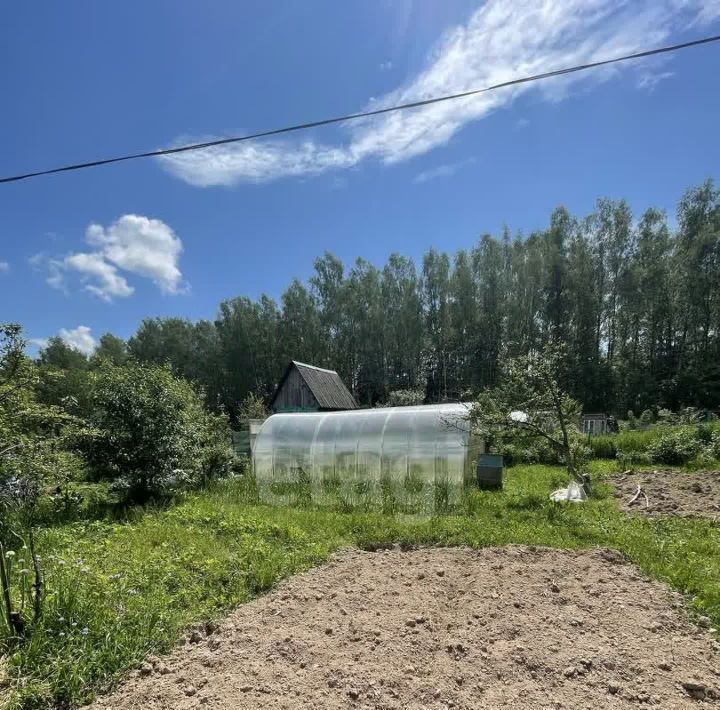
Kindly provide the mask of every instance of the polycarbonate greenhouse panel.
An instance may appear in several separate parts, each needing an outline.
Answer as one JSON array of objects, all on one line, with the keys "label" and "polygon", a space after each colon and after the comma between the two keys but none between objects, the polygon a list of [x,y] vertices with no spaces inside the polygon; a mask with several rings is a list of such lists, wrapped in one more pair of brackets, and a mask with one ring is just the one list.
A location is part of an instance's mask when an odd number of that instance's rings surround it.
[{"label": "polycarbonate greenhouse panel", "polygon": [[469,433],[468,408],[460,403],[409,407],[386,408],[320,413],[275,414],[265,421],[258,434],[253,453],[255,475],[259,483],[298,482],[378,483],[382,481],[401,483],[411,480],[461,485],[473,475],[471,457],[479,452]]}]

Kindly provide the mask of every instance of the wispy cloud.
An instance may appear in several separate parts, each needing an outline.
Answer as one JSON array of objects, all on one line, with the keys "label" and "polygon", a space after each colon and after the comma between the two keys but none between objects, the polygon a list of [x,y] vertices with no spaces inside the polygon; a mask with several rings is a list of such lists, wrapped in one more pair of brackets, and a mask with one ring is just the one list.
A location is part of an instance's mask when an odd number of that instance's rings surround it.
[{"label": "wispy cloud", "polygon": [[659,83],[666,79],[673,77],[676,72],[667,71],[663,72],[645,72],[640,75],[637,82],[637,87],[648,91],[648,92],[652,93]]},{"label": "wispy cloud", "polygon": [[10,268],[10,264],[6,261],[0,261],[0,273],[5,273],[9,272]]},{"label": "wispy cloud", "polygon": [[420,172],[414,177],[413,182],[420,184],[436,179],[441,178],[451,177],[461,169],[466,166],[475,162],[475,158],[468,158],[468,159],[452,163],[440,165]]},{"label": "wispy cloud", "polygon": [[85,234],[85,240],[92,250],[67,254],[63,257],[52,257],[43,252],[30,258],[31,265],[48,270],[47,283],[53,287],[68,292],[68,276],[72,273],[78,274],[85,290],[105,301],[132,296],[135,289],[128,281],[127,273],[151,279],[166,294],[180,294],[185,288],[179,266],[179,258],[182,251],[182,242],[170,227],[160,220],[129,214],[123,216],[107,227],[96,224],[89,225]]},{"label": "wispy cloud", "polygon": [[701,7],[695,19],[692,24],[708,24],[720,18],[720,1],[716,0],[705,0],[704,2],[700,2]]},{"label": "wispy cloud", "polygon": [[[447,30],[429,56],[426,66],[413,80],[381,98],[369,101],[368,108],[379,108],[496,84],[514,78],[615,56],[658,45],[673,34],[694,25],[711,22],[720,15],[720,1],[714,0],[495,0],[487,0],[464,25]],[[417,156],[443,145],[468,124],[512,103],[519,96],[532,90],[546,100],[557,101],[566,97],[578,84],[589,85],[612,78],[623,70],[612,67],[500,90],[450,102],[359,121],[348,125],[349,140],[336,146],[309,141],[273,140],[233,144],[158,158],[166,171],[192,185],[204,187],[250,182],[258,183],[285,177],[312,175],[350,167],[372,158],[388,165]]]},{"label": "wispy cloud", "polygon": [[46,348],[50,340],[47,338],[29,338],[27,341],[28,345],[40,349]]}]

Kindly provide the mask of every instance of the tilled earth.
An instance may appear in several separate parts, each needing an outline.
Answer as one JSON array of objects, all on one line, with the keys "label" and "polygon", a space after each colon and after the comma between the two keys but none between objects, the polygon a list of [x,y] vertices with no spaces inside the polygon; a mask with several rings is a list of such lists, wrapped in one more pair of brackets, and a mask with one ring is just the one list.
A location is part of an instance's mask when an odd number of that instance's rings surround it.
[{"label": "tilled earth", "polygon": [[92,710],[219,708],[259,709],[372,708],[387,710],[403,708],[566,708],[570,709],[627,708],[653,705],[664,709],[720,707],[720,648],[711,629],[698,627],[687,620],[680,597],[661,584],[647,579],[617,552],[602,550],[576,552],[515,546],[480,550],[424,548],[412,551],[388,550],[375,552],[343,551],[325,565],[289,579],[270,594],[242,606],[219,625],[195,631],[167,658],[152,658],[115,694],[97,700]]},{"label": "tilled earth", "polygon": [[720,520],[720,471],[689,472],[657,471],[634,472],[628,471],[613,478],[615,494],[619,499],[620,507],[627,512],[649,515],[666,515],[707,517],[714,520]]}]

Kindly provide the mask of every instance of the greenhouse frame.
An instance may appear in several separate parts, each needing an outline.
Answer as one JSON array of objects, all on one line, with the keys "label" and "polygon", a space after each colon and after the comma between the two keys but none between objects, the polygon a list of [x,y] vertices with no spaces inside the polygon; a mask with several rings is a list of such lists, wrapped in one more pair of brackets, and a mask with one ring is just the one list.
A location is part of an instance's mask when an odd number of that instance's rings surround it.
[{"label": "greenhouse frame", "polygon": [[429,405],[330,412],[274,414],[265,421],[256,439],[253,454],[254,473],[259,484],[267,483],[307,481],[316,484],[330,480],[359,483],[390,481],[401,483],[410,479],[428,483],[445,483],[461,487],[474,478],[474,464],[483,446],[471,435],[468,417],[469,407],[463,404]]}]

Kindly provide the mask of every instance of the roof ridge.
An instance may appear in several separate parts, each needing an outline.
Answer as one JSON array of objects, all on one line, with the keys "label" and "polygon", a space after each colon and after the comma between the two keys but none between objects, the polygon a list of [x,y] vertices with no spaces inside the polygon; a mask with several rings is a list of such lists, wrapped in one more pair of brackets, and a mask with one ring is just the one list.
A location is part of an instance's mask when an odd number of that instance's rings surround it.
[{"label": "roof ridge", "polygon": [[338,374],[336,370],[326,369],[328,368],[323,368],[313,365],[294,360],[291,362],[297,366],[304,367],[320,371],[334,374]]}]

